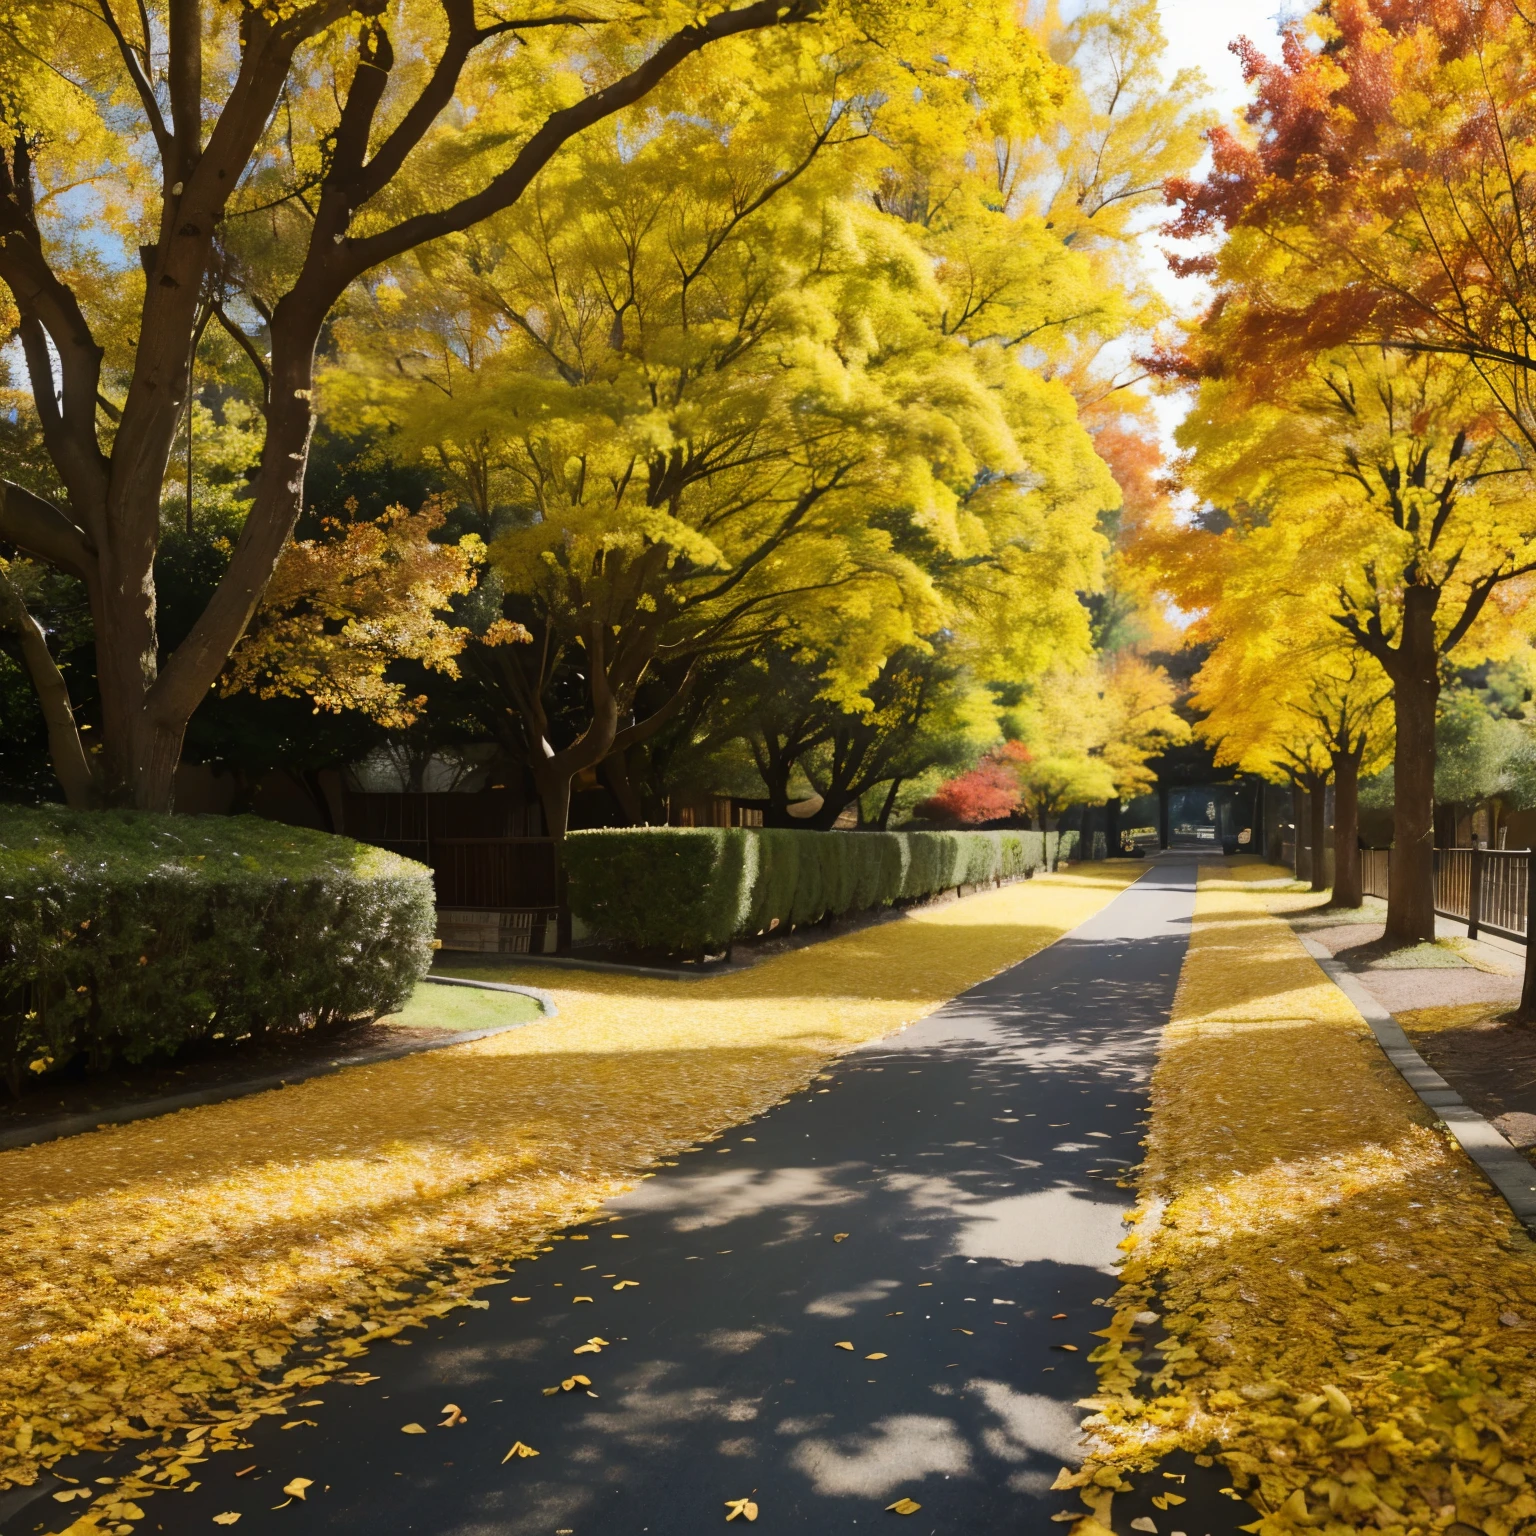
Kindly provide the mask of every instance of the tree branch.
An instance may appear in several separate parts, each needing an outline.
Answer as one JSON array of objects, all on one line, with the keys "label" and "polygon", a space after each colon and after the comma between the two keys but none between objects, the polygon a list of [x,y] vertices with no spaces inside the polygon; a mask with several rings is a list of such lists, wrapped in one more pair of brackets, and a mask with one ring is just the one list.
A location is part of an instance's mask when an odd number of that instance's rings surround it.
[{"label": "tree branch", "polygon": [[94,578],[96,552],[86,534],[50,502],[13,482],[0,481],[0,537],[22,551],[88,583]]},{"label": "tree branch", "polygon": [[4,564],[0,561],[0,618],[18,632],[24,659],[45,718],[51,761],[71,809],[90,809],[100,804],[100,779],[96,767],[85,750],[70,701],[67,683],[47,644],[45,633],[26,607],[22,597]]},{"label": "tree branch", "polygon": [[701,24],[689,25],[676,32],[633,71],[571,106],[552,112],[510,164],[480,191],[438,212],[419,214],[379,234],[344,242],[346,280],[430,240],[461,231],[514,203],[548,161],[574,135],[644,98],[675,68],[711,42],[772,26],[808,20],[818,13],[818,0],[756,0],[753,4],[720,12]]},{"label": "tree branch", "polygon": [[257,371],[262,387],[264,409],[270,402],[271,379],[269,367],[258,351],[252,339],[237,325],[233,322],[217,299],[210,299],[209,303],[213,315],[230,336],[244,351]]},{"label": "tree branch", "polygon": [[160,110],[154,91],[138,52],[129,42],[116,19],[109,0],[98,0],[102,18],[113,37],[130,78],[139,97],[162,160],[162,165],[169,164],[172,152],[172,138]]}]

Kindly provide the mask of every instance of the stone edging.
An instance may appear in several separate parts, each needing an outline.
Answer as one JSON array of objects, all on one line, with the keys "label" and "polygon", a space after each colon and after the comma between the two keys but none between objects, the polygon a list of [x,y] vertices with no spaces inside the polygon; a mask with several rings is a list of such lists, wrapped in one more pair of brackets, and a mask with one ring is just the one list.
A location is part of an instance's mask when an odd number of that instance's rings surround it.
[{"label": "stone edging", "polygon": [[1304,948],[1361,1013],[1386,1056],[1423,1103],[1430,1108],[1501,1195],[1527,1230],[1536,1236],[1536,1168],[1507,1141],[1488,1120],[1467,1105],[1446,1080],[1425,1062],[1391,1014],[1377,1002],[1345,964],[1334,958],[1320,942],[1298,935]]},{"label": "stone edging", "polygon": [[[0,1151],[36,1145],[114,1125],[123,1124],[290,1086],[352,1067],[372,1064],[488,1038],[542,1020],[526,1020],[473,1031],[447,1032],[441,1040],[423,1040],[354,1054],[311,1065],[291,1073],[272,1075],[144,1101],[90,1114],[66,1116],[0,1133]],[[558,1014],[553,998],[543,990],[526,986],[429,975],[421,979],[432,984],[458,986],[522,994],[539,1002],[545,1020]]]}]

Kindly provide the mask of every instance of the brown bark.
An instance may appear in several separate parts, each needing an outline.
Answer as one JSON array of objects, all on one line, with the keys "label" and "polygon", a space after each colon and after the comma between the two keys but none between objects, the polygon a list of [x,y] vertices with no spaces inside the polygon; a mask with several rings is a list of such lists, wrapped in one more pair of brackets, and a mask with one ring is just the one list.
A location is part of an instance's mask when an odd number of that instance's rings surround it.
[{"label": "brown bark", "polygon": [[21,595],[4,571],[0,571],[0,618],[17,632],[22,657],[36,692],[43,715],[52,759],[70,809],[93,809],[101,804],[101,783],[97,766],[85,749],[75,721],[65,679],[48,646],[44,631],[27,609]]},{"label": "brown bark", "polygon": [[1327,812],[1326,779],[1320,774],[1313,784],[1309,785],[1309,796],[1311,816],[1310,840],[1312,852],[1311,890],[1320,892],[1329,888],[1326,866],[1327,826]]},{"label": "brown bark", "polygon": [[1297,823],[1298,848],[1301,844],[1303,820],[1306,825],[1306,833],[1310,856],[1310,889],[1319,892],[1329,889],[1326,871],[1327,825],[1327,808],[1326,795],[1328,776],[1322,772],[1302,770],[1298,775],[1298,782],[1306,800],[1305,817],[1298,810]]},{"label": "brown bark", "polygon": [[1440,684],[1432,594],[1410,587],[1405,597],[1402,637],[1393,671],[1396,736],[1394,759],[1394,839],[1389,878],[1389,899],[1385,939],[1397,945],[1405,946],[1435,939],[1433,871],[1434,819],[1435,729]]},{"label": "brown bark", "polygon": [[1349,909],[1359,908],[1363,900],[1358,824],[1360,749],[1333,752],[1332,757],[1334,784],[1334,873],[1332,905]]},{"label": "brown bark", "polygon": [[1293,825],[1294,862],[1293,870],[1299,879],[1302,865],[1302,853],[1306,846],[1308,831],[1307,793],[1303,785],[1293,774],[1291,782],[1291,805]]}]

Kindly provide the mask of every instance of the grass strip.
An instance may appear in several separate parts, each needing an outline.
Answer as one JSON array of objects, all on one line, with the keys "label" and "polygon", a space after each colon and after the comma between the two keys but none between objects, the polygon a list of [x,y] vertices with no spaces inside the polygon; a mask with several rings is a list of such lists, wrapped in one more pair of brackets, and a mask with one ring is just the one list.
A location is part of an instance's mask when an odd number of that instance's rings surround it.
[{"label": "grass strip", "polygon": [[[1117,864],[1088,866],[915,911],[903,919],[788,953],[743,972],[690,984],[576,973],[555,994],[559,1019],[464,1046],[351,1070],[272,1092],[0,1155],[0,1486],[32,1483],[41,1467],[72,1451],[147,1439],[175,1482],[199,1449],[238,1448],[242,1428],[320,1381],[351,1371],[370,1344],[472,1299],[496,1269],[630,1185],[643,1169],[766,1109],[803,1085],[829,1058],[926,1015],[964,989],[1037,951],[1100,909],[1141,871]],[[148,1480],[120,1487],[112,1519],[130,1525]],[[509,968],[503,979],[550,981],[549,973]],[[166,1432],[193,1425],[179,1453]]]},{"label": "grass strip", "polygon": [[1220,1464],[1260,1517],[1241,1529],[1270,1536],[1299,1531],[1505,1536],[1536,1530],[1536,1250],[1501,1201],[1387,1063],[1358,1014],[1275,913],[1311,899],[1279,889],[1278,871],[1255,865],[1227,876],[1202,869],[1192,939],[1152,1087],[1152,1123],[1137,1215],[1098,1364],[1092,1459],[1057,1485],[1080,1487],[1092,1513],[1073,1527],[1079,1536],[1103,1536],[1125,1471],[1149,1469],[1177,1449]]}]

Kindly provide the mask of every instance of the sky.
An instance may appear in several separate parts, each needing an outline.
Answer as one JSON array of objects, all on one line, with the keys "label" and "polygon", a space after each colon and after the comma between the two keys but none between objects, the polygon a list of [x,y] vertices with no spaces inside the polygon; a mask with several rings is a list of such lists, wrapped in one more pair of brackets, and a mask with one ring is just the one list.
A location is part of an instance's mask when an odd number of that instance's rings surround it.
[{"label": "sky", "polygon": [[[1225,116],[1242,109],[1250,98],[1237,60],[1227,45],[1240,36],[1247,36],[1267,54],[1277,53],[1279,44],[1277,19],[1300,8],[1283,0],[1161,0],[1159,7],[1168,44],[1164,67],[1168,77],[1186,67],[1199,67],[1210,85],[1210,105]],[[1151,262],[1159,285],[1173,302],[1198,305],[1201,296],[1199,283],[1174,278],[1160,258]]]},{"label": "sky", "polygon": [[[1293,0],[1160,0],[1160,10],[1168,43],[1164,64],[1168,76],[1185,67],[1198,67],[1209,81],[1211,106],[1226,115],[1245,107],[1249,98],[1237,60],[1227,45],[1239,36],[1247,36],[1267,54],[1279,52],[1278,21],[1304,8]],[[1168,269],[1155,233],[1150,228],[1143,238],[1151,279],[1178,312],[1197,312],[1204,300],[1204,284],[1197,279],[1175,277]],[[1185,409],[1178,397],[1165,397],[1158,401],[1158,418],[1167,440]]]}]

